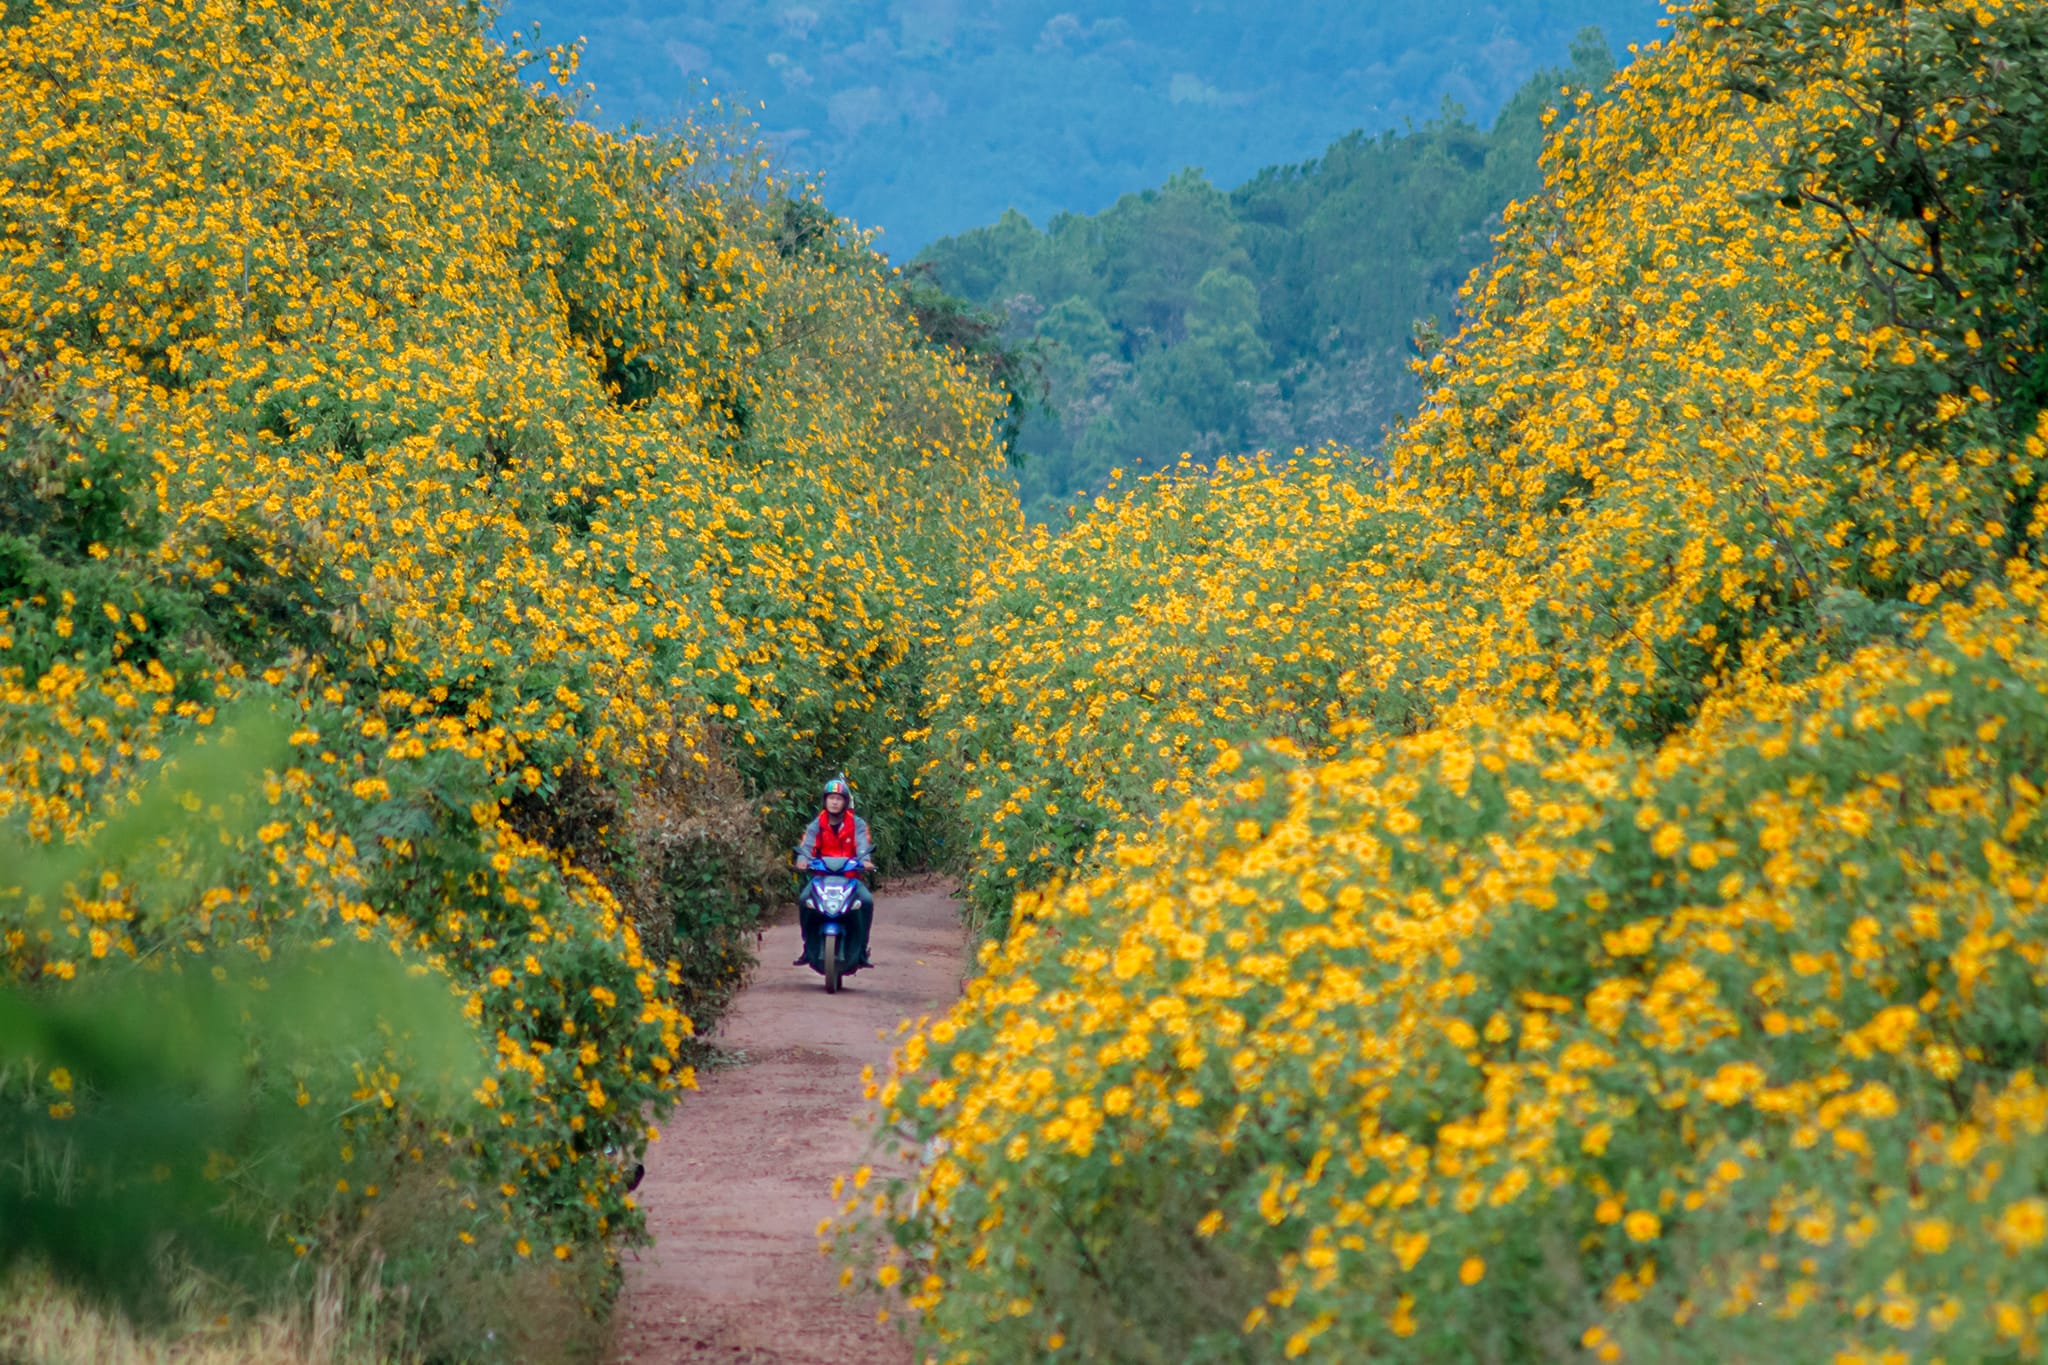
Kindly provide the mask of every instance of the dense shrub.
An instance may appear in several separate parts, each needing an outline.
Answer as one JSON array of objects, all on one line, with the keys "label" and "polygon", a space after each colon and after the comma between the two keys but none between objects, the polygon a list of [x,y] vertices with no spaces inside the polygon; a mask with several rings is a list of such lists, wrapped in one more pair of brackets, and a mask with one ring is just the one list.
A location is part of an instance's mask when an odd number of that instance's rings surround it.
[{"label": "dense shrub", "polygon": [[1357,601],[1345,578],[1371,507],[1358,482],[1369,473],[1346,457],[1282,466],[1227,460],[1211,476],[1188,467],[1099,503],[1095,514],[1060,535],[1036,526],[972,579],[960,626],[934,669],[920,794],[954,816],[970,902],[983,922],[999,925],[1012,895],[1083,859],[1103,836],[1134,834],[1144,817],[1186,798],[1225,770],[1221,756],[1244,739],[1286,737],[1325,755],[1347,709],[1357,653]]},{"label": "dense shrub", "polygon": [[941,658],[928,769],[993,855],[975,874],[980,903],[1009,926],[960,1008],[910,1037],[880,1091],[885,1133],[915,1172],[847,1202],[896,1239],[879,1281],[906,1287],[938,1359],[2019,1360],[2038,1355],[2048,1287],[2048,1103],[2038,1081],[2048,957],[2038,909],[2048,865],[2037,829],[2048,722],[2040,481],[2048,438],[2039,398],[2041,139],[2048,124],[2048,22],[2034,5],[1756,0],[1702,5],[1552,140],[1544,193],[1513,210],[1459,340],[1426,365],[1436,387],[1373,478],[1328,463],[1158,481],[998,563]]},{"label": "dense shrub", "polygon": [[[390,1273],[469,1289],[413,1296],[413,1311],[468,1321],[461,1298],[502,1258],[524,1302],[602,1295],[616,1242],[642,1235],[624,1175],[689,1076],[684,1043],[748,965],[745,936],[769,891],[767,851],[826,771],[882,769],[961,564],[1017,520],[995,437],[1002,404],[903,317],[884,265],[839,225],[832,256],[776,248],[776,186],[682,138],[614,137],[578,124],[548,84],[568,81],[574,52],[508,53],[486,39],[474,7],[445,3],[185,4],[128,9],[43,0],[9,8],[0,47],[0,837],[82,847],[176,747],[206,739],[231,703],[256,702],[288,718],[290,757],[270,772],[253,829],[220,829],[175,896],[132,868],[86,864],[54,899],[0,884],[0,959],[12,977],[54,992],[127,959],[170,965],[295,938],[363,938],[458,986],[495,1070],[463,1105],[428,1097],[392,1068],[362,1068],[341,1101],[339,1182],[263,1210],[318,1261],[386,1228]],[[382,1215],[396,1192],[426,1219]]]}]

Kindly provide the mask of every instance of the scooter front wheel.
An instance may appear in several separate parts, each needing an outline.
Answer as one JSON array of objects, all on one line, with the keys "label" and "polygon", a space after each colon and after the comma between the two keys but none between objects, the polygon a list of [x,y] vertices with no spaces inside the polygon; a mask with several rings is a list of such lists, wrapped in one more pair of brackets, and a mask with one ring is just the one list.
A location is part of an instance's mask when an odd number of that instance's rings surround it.
[{"label": "scooter front wheel", "polygon": [[826,934],[824,940],[822,954],[826,993],[836,993],[840,990],[841,976],[839,953],[839,944],[840,936],[836,934]]}]

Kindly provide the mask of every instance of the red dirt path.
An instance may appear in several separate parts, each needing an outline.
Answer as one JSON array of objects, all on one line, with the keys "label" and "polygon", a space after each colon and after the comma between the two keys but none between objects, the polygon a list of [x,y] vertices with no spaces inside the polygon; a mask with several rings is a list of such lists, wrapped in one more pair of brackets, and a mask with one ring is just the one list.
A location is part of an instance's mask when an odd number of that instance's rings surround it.
[{"label": "red dirt path", "polygon": [[912,1353],[895,1326],[875,1322],[876,1301],[852,1299],[839,1288],[837,1264],[818,1250],[817,1225],[833,1213],[830,1182],[869,1158],[861,1068],[885,1072],[896,1024],[945,1009],[956,996],[965,967],[962,931],[946,883],[927,881],[890,883],[881,889],[872,952],[880,966],[851,978],[838,996],[827,996],[816,972],[787,965],[798,949],[794,919],[768,929],[756,974],[713,1037],[739,1063],[699,1072],[700,1092],[686,1098],[651,1149],[640,1195],[656,1245],[628,1255],[613,1357],[621,1365],[848,1365],[908,1365]]}]

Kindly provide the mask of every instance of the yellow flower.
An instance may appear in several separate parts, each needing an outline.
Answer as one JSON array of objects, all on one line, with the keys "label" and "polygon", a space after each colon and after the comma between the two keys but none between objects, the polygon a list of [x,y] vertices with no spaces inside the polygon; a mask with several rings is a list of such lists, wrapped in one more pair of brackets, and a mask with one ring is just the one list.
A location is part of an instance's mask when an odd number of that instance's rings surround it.
[{"label": "yellow flower", "polygon": [[2048,1199],[2029,1197],[2009,1205],[2001,1215],[1997,1229],[1998,1239],[2010,1250],[2016,1252],[2031,1250],[2048,1238]]},{"label": "yellow flower", "polygon": [[1945,1219],[1932,1218],[1915,1222],[1911,1228],[1911,1240],[1916,1250],[1931,1255],[1941,1254],[1948,1249],[1951,1239],[1951,1228]]}]

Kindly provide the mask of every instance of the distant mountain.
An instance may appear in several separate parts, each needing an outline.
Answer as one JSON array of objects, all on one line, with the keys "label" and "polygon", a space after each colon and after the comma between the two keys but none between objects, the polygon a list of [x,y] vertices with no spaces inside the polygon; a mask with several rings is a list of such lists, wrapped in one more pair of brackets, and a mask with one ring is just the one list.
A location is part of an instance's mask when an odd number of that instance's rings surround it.
[{"label": "distant mountain", "polygon": [[1546,109],[1570,103],[1561,90],[1600,91],[1613,73],[1612,53],[1597,31],[1587,30],[1571,45],[1570,64],[1535,72],[1487,127],[1449,114],[1402,133],[1349,133],[1314,161],[1268,169],[1227,193],[1188,171],[1091,215],[1057,214],[1041,230],[1013,210],[993,224],[931,243],[909,273],[915,287],[962,300],[1008,353],[1028,395],[1016,441],[1020,493],[1034,515],[1056,516],[1063,503],[1101,487],[1111,468],[1154,469],[1187,452],[1206,462],[1224,454],[1337,444],[1368,451],[1419,399],[1411,332],[1419,318],[1454,327],[1458,288],[1486,257],[1504,205],[1537,189]]},{"label": "distant mountain", "polygon": [[885,230],[882,247],[903,260],[936,237],[993,221],[1010,207],[1041,223],[1057,212],[1091,212],[1193,164],[1228,188],[1267,165],[1309,159],[1349,129],[1382,130],[1434,118],[1447,98],[1487,122],[1536,68],[1564,63],[1573,33],[1599,25],[1619,47],[1658,36],[1660,0],[1488,0],[1427,4],[1308,0],[1288,6],[1242,0],[1139,0],[1087,9],[1051,0],[503,0],[502,33],[539,21],[544,42],[588,38],[582,75],[595,86],[596,122],[662,124],[713,92],[766,102],[757,115],[796,167],[825,173],[825,199],[839,214]]}]

